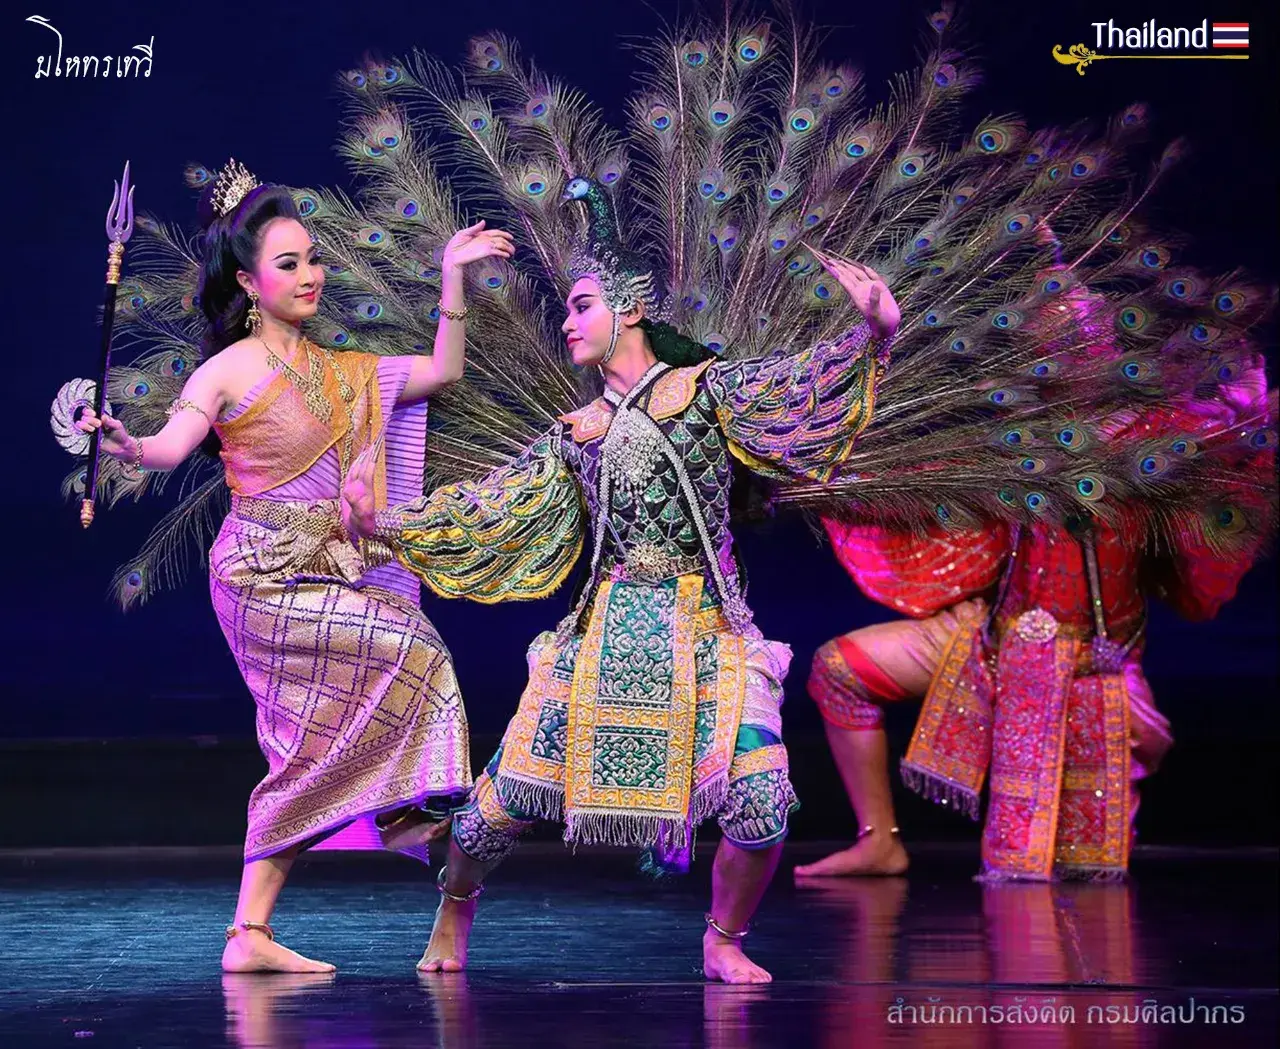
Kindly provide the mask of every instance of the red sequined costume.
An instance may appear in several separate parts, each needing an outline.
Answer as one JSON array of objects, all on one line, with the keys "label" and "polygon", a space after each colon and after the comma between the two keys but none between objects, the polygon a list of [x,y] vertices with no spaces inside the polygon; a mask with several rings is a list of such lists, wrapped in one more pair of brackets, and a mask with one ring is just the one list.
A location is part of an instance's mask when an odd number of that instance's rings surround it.
[{"label": "red sequined costume", "polygon": [[[1144,549],[1144,530],[1136,521],[1114,527],[1096,522],[1080,535],[1046,524],[968,532],[939,531],[917,538],[874,527],[825,522],[838,557],[864,594],[914,619],[866,627],[826,642],[816,656],[808,688],[828,722],[843,729],[881,731],[881,703],[923,695],[924,704],[902,768],[907,784],[937,801],[963,809],[976,819],[984,780],[990,792],[982,842],[983,873],[992,878],[1108,877],[1124,875],[1129,859],[1138,780],[1153,772],[1172,741],[1167,721],[1156,710],[1140,664],[1147,597],[1157,595],[1190,619],[1209,619],[1232,597],[1259,550],[1220,555],[1189,542],[1160,557]],[[1160,430],[1212,427],[1232,405],[1216,401],[1155,410],[1116,429],[1110,439],[1145,438]],[[1252,478],[1270,475],[1275,453],[1266,448],[1241,459],[1241,468]],[[1248,399],[1257,405],[1259,367]]]}]

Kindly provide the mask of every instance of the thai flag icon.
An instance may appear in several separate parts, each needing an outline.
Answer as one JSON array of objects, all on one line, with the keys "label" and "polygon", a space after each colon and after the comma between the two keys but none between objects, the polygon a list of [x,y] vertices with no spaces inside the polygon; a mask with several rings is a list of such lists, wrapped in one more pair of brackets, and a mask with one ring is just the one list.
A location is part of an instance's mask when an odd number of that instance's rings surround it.
[{"label": "thai flag icon", "polygon": [[1214,22],[1212,26],[1212,48],[1225,48],[1248,49],[1248,23],[1232,22]]}]

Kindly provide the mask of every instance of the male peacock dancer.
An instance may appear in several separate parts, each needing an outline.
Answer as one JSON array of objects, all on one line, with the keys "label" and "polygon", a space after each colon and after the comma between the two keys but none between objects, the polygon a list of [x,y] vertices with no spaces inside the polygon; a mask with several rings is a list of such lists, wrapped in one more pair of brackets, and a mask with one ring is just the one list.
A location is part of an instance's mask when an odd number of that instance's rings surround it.
[{"label": "male peacock dancer", "polygon": [[539,636],[529,650],[530,678],[516,713],[466,808],[456,815],[435,929],[420,968],[452,970],[464,967],[471,921],[484,878],[536,819],[564,822],[566,842],[638,846],[677,864],[690,847],[694,826],[715,815],[723,833],[713,867],[713,897],[702,948],[707,977],[733,983],[769,981],[770,975],[743,954],[740,942],[777,864],[794,799],[781,732],[782,683],[791,657],[786,645],[763,638],[744,599],[728,518],[733,457],[768,475],[814,478],[829,474],[871,419],[888,341],[900,320],[896,302],[873,270],[832,259],[828,266],[866,322],[798,354],[726,363],[651,316],[657,308],[652,267],[629,256],[617,239],[612,203],[599,184],[575,178],[566,191],[590,209],[590,240],[571,264],[564,330],[576,366],[600,366],[607,386],[601,398],[563,417],[516,460],[477,483],[446,487],[424,500],[374,516],[371,459],[355,469],[346,489],[352,534],[382,540],[437,593],[490,598],[536,596],[560,583],[590,536],[590,575],[576,607],[556,631]]}]

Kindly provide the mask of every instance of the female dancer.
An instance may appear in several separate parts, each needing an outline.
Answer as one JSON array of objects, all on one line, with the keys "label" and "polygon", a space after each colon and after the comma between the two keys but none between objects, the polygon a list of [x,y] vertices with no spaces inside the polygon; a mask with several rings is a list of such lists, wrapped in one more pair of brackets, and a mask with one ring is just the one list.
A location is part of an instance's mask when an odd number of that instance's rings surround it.
[{"label": "female dancer", "polygon": [[421,846],[438,828],[420,807],[424,799],[463,792],[470,784],[467,723],[448,651],[418,606],[418,583],[395,565],[367,571],[361,552],[343,533],[336,504],[343,472],[365,448],[374,456],[379,500],[420,492],[426,399],[462,375],[464,348],[463,269],[479,259],[509,257],[514,250],[510,235],[478,224],[456,232],[443,252],[441,315],[432,356],[386,357],[318,348],[301,330],[316,313],[325,275],[289,192],[262,184],[232,160],[201,198],[205,238],[198,299],[208,323],[204,362],[188,379],[161,432],[135,438],[120,421],[86,411],[78,424],[84,433],[103,428],[102,450],[137,470],[172,470],[199,447],[219,450],[233,503],[210,552],[213,607],[257,706],[257,735],[270,771],[250,796],[243,875],[234,920],[226,929],[223,970],[330,971],[334,967],[304,957],[276,942],[269,922],[277,898],[298,853],[361,817],[376,817],[385,846],[402,849]]}]

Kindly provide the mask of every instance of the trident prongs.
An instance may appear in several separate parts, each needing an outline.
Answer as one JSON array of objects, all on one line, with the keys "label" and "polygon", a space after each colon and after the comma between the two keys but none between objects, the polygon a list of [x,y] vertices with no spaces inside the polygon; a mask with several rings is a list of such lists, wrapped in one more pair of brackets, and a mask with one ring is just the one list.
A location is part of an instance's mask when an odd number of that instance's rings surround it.
[{"label": "trident prongs", "polygon": [[122,244],[130,239],[133,229],[134,216],[133,203],[134,187],[129,184],[130,164],[126,161],[121,181],[115,184],[113,199],[106,218],[106,234],[109,241]]}]

